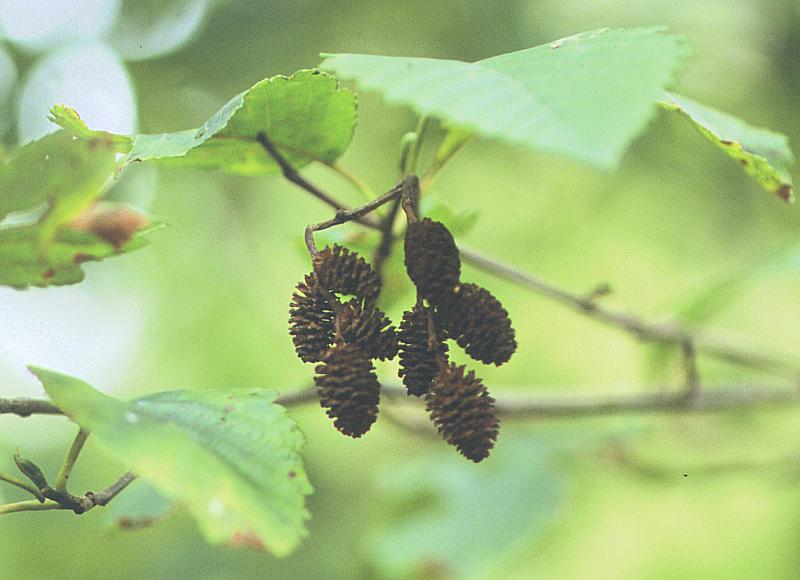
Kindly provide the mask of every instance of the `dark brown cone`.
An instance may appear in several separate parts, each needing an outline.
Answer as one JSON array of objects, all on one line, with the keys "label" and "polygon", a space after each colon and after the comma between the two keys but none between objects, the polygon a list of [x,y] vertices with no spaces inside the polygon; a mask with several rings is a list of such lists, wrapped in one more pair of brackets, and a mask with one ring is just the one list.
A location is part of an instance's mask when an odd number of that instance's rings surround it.
[{"label": "dark brown cone", "polygon": [[319,290],[315,275],[309,274],[297,286],[290,305],[290,332],[298,357],[305,362],[319,362],[334,341],[334,312],[330,303]]},{"label": "dark brown cone", "polygon": [[[410,395],[421,396],[429,392],[431,384],[439,369],[434,352],[430,350],[428,342],[429,337],[428,326],[428,309],[423,306],[417,305],[411,310],[404,313],[399,332],[400,346],[400,367],[399,374]],[[448,349],[447,344],[440,338],[439,343],[439,351],[445,358]]]},{"label": "dark brown cone", "polygon": [[333,248],[327,247],[322,250],[314,257],[313,262],[314,271],[319,281],[320,287],[339,294],[350,295],[372,302],[376,300],[380,292],[381,283],[378,275],[364,259],[347,248],[334,244]]},{"label": "dark brown cone", "polygon": [[467,458],[477,463],[488,456],[498,435],[499,423],[495,408],[494,400],[472,370],[465,376],[465,367],[451,364],[437,375],[432,388],[426,399],[426,406],[433,422],[446,441],[457,448],[459,452]]},{"label": "dark brown cone", "polygon": [[398,350],[398,336],[395,327],[391,326],[391,322],[382,311],[373,305],[354,299],[344,304],[338,321],[340,335],[344,342],[357,344],[372,358],[387,360],[394,358]]},{"label": "dark brown cone", "polygon": [[460,272],[460,262],[459,253],[452,235],[442,223],[425,218],[408,225],[404,244],[406,268],[409,276],[423,297],[433,304],[437,304],[440,297],[448,295],[459,282]]},{"label": "dark brown cone", "polygon": [[515,333],[507,312],[499,301],[487,290],[475,284],[460,284],[450,296],[439,303],[437,310],[436,322],[450,334],[465,351],[471,357],[486,364],[494,364],[498,366],[508,361],[516,349]]},{"label": "dark brown cone", "polygon": [[316,367],[315,381],[322,406],[327,409],[327,415],[333,419],[335,428],[344,434],[356,438],[366,433],[377,418],[380,389],[372,364],[367,354],[358,345],[338,343],[328,351],[322,363]]}]

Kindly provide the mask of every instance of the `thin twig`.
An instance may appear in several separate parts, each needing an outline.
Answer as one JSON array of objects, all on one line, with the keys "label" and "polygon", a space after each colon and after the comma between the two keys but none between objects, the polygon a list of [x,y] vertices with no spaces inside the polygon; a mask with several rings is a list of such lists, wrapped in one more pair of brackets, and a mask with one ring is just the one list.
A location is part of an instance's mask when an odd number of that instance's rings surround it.
[{"label": "thin twig", "polygon": [[64,415],[63,411],[57,406],[49,400],[22,398],[0,398],[0,415],[6,414],[10,414],[25,418],[35,414],[56,415]]},{"label": "thin twig", "polygon": [[[730,385],[715,385],[701,390],[696,397],[688,402],[683,392],[669,392],[667,387],[655,386],[642,393],[614,395],[587,395],[495,396],[498,415],[507,419],[522,419],[543,418],[558,419],[604,416],[620,414],[651,414],[710,413],[743,410],[764,407],[783,407],[800,405],[800,388],[743,384]],[[318,401],[318,396],[314,388],[310,387],[291,392],[276,399],[276,403],[290,407]],[[385,400],[414,402],[419,400],[408,396],[404,387],[383,385],[380,396]],[[541,387],[531,387],[527,390],[546,390]]]},{"label": "thin twig", "polygon": [[[334,208],[338,211],[345,210],[346,206],[319,188],[299,174],[283,156],[269,139],[265,133],[259,132],[256,136],[257,141],[276,162],[279,166],[285,178],[307,191],[328,205]],[[365,226],[375,229],[379,229],[379,225],[377,221],[358,216],[353,219]]]},{"label": "thin twig", "polygon": [[698,369],[696,352],[692,340],[682,343],[682,350],[685,378],[685,382],[683,395],[687,402],[692,400],[697,397],[700,391],[700,378]]},{"label": "thin twig", "polygon": [[89,436],[89,432],[80,428],[65,458],[57,476],[55,490],[59,492],[66,492],[68,480],[72,470],[81,452],[85,443]]},{"label": "thin twig", "polygon": [[584,315],[626,332],[643,341],[658,342],[681,345],[691,341],[697,350],[715,358],[739,365],[770,372],[800,382],[800,366],[768,353],[734,344],[731,339],[684,327],[676,322],[650,322],[636,315],[617,310],[599,303],[594,297],[570,292],[531,274],[512,267],[464,246],[458,246],[463,261],[487,273],[509,281],[575,310]]},{"label": "thin twig", "polygon": [[0,515],[21,512],[33,511],[56,510],[69,509],[58,503],[49,500],[42,503],[36,500],[28,500],[8,504],[0,505]]}]

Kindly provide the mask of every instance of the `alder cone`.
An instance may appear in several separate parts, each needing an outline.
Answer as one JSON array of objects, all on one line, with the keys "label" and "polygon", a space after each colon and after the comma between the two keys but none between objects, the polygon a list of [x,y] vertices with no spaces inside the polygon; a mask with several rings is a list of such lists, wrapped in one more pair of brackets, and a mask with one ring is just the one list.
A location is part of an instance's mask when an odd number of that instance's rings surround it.
[{"label": "alder cone", "polygon": [[494,399],[490,396],[486,388],[472,371],[465,375],[465,367],[451,364],[447,368],[439,372],[426,399],[426,407],[439,432],[449,444],[454,445],[463,456],[477,463],[488,456],[498,436],[499,422],[496,412]]},{"label": "alder cone", "polygon": [[338,320],[340,335],[344,342],[357,344],[372,358],[387,360],[394,358],[398,350],[398,336],[395,327],[391,326],[391,322],[380,309],[361,300],[353,299],[344,304]]},{"label": "alder cone", "polygon": [[[400,351],[399,349],[400,365],[399,375],[407,389],[409,395],[422,396],[429,392],[431,384],[439,370],[434,351],[429,349],[428,315],[429,309],[418,304],[411,310],[404,312],[399,331]],[[448,350],[447,344],[440,339],[438,345],[440,354],[445,357]]]},{"label": "alder cone", "polygon": [[334,323],[334,311],[331,304],[319,289],[317,280],[314,274],[304,276],[304,280],[297,285],[290,304],[290,331],[296,352],[299,358],[305,362],[319,362],[333,343],[335,330]]},{"label": "alder cone", "polygon": [[444,225],[429,218],[408,224],[404,246],[406,268],[409,276],[423,297],[433,304],[437,303],[441,298],[448,295],[459,282],[460,274],[460,262],[459,253],[452,235]]},{"label": "alder cone", "polygon": [[446,298],[438,304],[436,320],[438,324],[448,332],[465,351],[471,357],[486,364],[494,364],[498,366],[508,361],[517,348],[515,333],[508,314],[500,302],[487,290],[475,284],[461,284]]},{"label": "alder cone", "polygon": [[355,296],[370,302],[374,302],[380,293],[381,283],[379,276],[365,260],[356,253],[345,247],[334,244],[333,248],[327,247],[320,251],[313,259],[313,267],[321,288],[336,293]]},{"label": "alder cone", "polygon": [[366,352],[358,345],[338,343],[327,352],[321,364],[316,367],[315,381],[322,406],[327,409],[327,415],[334,420],[334,427],[342,433],[356,439],[368,431],[377,418],[380,389],[371,360]]}]

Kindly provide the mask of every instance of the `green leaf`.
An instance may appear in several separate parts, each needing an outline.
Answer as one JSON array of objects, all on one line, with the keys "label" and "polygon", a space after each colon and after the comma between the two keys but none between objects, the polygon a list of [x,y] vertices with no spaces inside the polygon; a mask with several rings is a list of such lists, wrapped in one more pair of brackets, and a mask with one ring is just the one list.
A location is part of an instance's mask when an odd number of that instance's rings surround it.
[{"label": "green leaf", "polygon": [[42,221],[41,236],[44,244],[52,238],[59,226],[85,209],[99,197],[101,189],[112,176],[116,167],[116,148],[113,142],[103,139],[80,139],[63,129],[19,148],[10,161],[0,168],[0,221],[12,212],[28,210],[47,202],[50,206]]},{"label": "green leaf", "polygon": [[786,136],[766,129],[750,126],[740,119],[701,104],[688,98],[672,93],[666,93],[659,104],[666,109],[677,112],[689,120],[700,133],[741,164],[745,172],[767,190],[778,195],[783,200],[790,203],[794,202],[793,184],[787,168],[795,161]]},{"label": "green leaf", "polygon": [[109,504],[107,510],[107,524],[113,527],[126,530],[135,530],[153,525],[168,515],[174,505],[173,501],[163,495],[154,487],[146,481],[136,480],[126,488],[125,492],[120,495]]},{"label": "green leaf", "polygon": [[83,280],[85,275],[81,267],[84,262],[101,260],[105,258],[138,249],[147,244],[146,236],[151,232],[164,226],[160,223],[155,223],[137,230],[130,239],[117,249],[112,244],[89,232],[76,229],[62,229],[43,253],[39,247],[40,234],[38,225],[0,228],[0,284],[20,289],[32,286],[44,287],[74,284]]},{"label": "green leaf", "polygon": [[336,78],[315,70],[301,70],[290,77],[278,76],[263,80],[231,100],[199,129],[155,135],[139,135],[134,138],[129,161],[157,160],[167,164],[209,169],[221,169],[234,173],[250,175],[274,173],[281,170],[256,139],[258,132],[264,132],[296,169],[315,160],[330,165],[345,151],[351,141],[356,121],[356,97],[352,92],[339,86]]},{"label": "green leaf", "polygon": [[305,438],[282,407],[274,403],[275,394],[271,392],[174,391],[155,394],[126,403],[103,394],[79,380],[39,368],[31,368],[55,403],[83,428],[92,432],[91,438],[167,497],[185,503],[209,542],[263,548],[281,557],[292,551],[306,534],[304,522],[309,516],[304,506],[304,496],[312,492],[299,453]]},{"label": "green leaf", "polygon": [[476,467],[452,455],[434,461],[429,457],[420,462],[405,464],[381,478],[387,500],[400,517],[378,535],[374,542],[376,562],[388,578],[427,577],[426,571],[439,571],[438,577],[503,577],[488,573],[490,568],[509,554],[515,545],[540,533],[558,508],[564,492],[564,481],[548,463],[554,444],[528,436],[516,436],[506,433],[507,439],[494,450],[491,459]]},{"label": "green leaf", "polygon": [[55,105],[50,111],[49,120],[58,125],[73,135],[86,140],[104,140],[113,143],[116,147],[116,151],[122,153],[128,153],[131,146],[131,137],[119,135],[103,131],[98,131],[89,129],[85,122],[81,119],[78,113],[73,109],[64,105]]},{"label": "green leaf", "polygon": [[349,54],[327,55],[320,68],[337,73],[342,78],[353,79],[362,87],[380,91],[388,102],[407,105],[421,115],[435,117],[485,136],[573,157],[602,168],[614,167],[631,141],[645,126],[654,113],[655,104],[672,78],[686,49],[681,37],[664,33],[664,26],[623,30],[600,30],[580,34],[545,45],[499,56],[474,63],[446,60]]}]

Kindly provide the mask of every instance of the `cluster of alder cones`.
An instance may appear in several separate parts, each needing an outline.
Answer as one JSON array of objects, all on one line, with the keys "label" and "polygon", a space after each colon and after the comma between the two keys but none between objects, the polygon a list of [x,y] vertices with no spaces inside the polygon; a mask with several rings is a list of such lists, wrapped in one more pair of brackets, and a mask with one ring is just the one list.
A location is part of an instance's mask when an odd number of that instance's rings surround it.
[{"label": "cluster of alder cones", "polygon": [[348,249],[337,245],[323,249],[313,259],[313,271],[298,284],[290,306],[290,330],[297,354],[304,362],[317,363],[315,380],[321,403],[339,431],[353,437],[359,437],[368,431],[377,418],[380,389],[372,361],[393,359],[399,352],[401,377],[409,395],[425,398],[430,417],[444,439],[470,460],[478,462],[487,457],[497,437],[499,424],[493,399],[474,372],[449,362],[447,340],[452,339],[474,359],[487,364],[501,365],[507,361],[516,349],[515,335],[507,312],[492,294],[478,285],[461,282],[459,253],[452,236],[443,224],[426,218],[409,223],[405,239],[405,261],[407,272],[417,289],[417,302],[413,308],[405,312],[398,331],[376,304],[381,286],[380,278],[366,261]]}]

